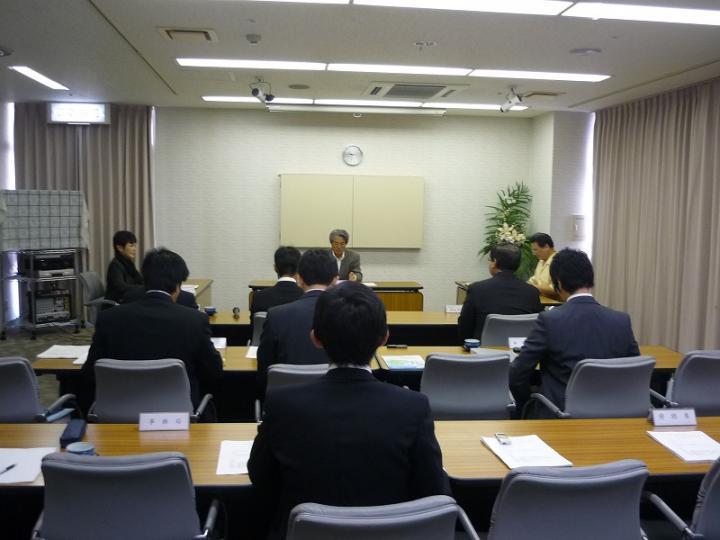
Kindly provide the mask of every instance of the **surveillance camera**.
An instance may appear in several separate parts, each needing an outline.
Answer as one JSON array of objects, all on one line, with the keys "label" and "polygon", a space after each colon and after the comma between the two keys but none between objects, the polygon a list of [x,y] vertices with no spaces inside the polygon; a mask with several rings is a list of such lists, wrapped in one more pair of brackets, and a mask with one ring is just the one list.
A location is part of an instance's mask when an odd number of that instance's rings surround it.
[{"label": "surveillance camera", "polygon": [[514,107],[522,103],[522,96],[516,94],[514,90],[511,89],[511,92],[508,94],[506,102],[500,106],[500,112],[504,113],[510,111]]},{"label": "surveillance camera", "polygon": [[261,101],[266,101],[266,95],[262,88],[257,87],[253,87],[251,90],[252,97],[253,96],[257,98]]},{"label": "surveillance camera", "polygon": [[275,98],[276,97],[272,94],[267,94],[265,100],[265,101],[270,102],[274,100]]}]

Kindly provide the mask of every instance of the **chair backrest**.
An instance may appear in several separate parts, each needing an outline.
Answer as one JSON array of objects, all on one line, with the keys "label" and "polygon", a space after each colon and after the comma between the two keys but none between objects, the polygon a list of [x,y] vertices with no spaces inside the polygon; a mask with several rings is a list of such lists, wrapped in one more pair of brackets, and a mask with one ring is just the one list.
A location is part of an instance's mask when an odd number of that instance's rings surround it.
[{"label": "chair backrest", "polygon": [[97,417],[97,421],[105,423],[137,423],[140,412],[186,412],[193,413],[188,377],[183,362],[177,359],[143,360],[127,360],[99,359],[95,365],[96,399],[93,412]]},{"label": "chair backrest", "polygon": [[458,515],[458,506],[452,498],[445,496],[432,496],[412,501],[382,506],[360,507],[339,507],[310,503],[304,503],[297,506],[290,513],[287,532],[287,540],[363,540],[369,539],[378,540],[451,540],[455,538],[455,526]]},{"label": "chair backrest", "polygon": [[44,511],[40,528],[40,536],[49,540],[88,540],[101,538],[105,540],[168,540],[191,539],[200,534],[200,523],[196,510],[193,484],[186,458],[179,452],[162,452],[142,455],[115,457],[81,456],[64,453],[52,453],[42,460],[42,471],[44,479]]},{"label": "chair backrest", "polygon": [[510,361],[509,353],[498,351],[484,351],[471,355],[460,355],[433,353],[427,357],[420,385],[420,391],[428,396],[434,420],[470,419],[507,419],[509,415],[508,406],[511,402],[508,381]]},{"label": "chair backrest", "polygon": [[39,399],[39,388],[37,379],[28,360],[20,357],[6,357],[0,359],[0,422],[7,423],[26,423],[35,422],[36,415],[41,414],[43,409]]},{"label": "chair backrest", "polygon": [[672,390],[668,396],[670,400],[677,402],[681,407],[694,407],[698,415],[720,415],[720,350],[711,350],[701,351],[689,351],[677,369],[673,377]]},{"label": "chair backrest", "polygon": [[79,273],[78,277],[82,287],[82,298],[87,307],[87,319],[90,323],[95,324],[98,315],[102,307],[98,302],[92,305],[86,305],[92,301],[102,299],[105,293],[105,288],[98,273],[91,271]]},{"label": "chair backrest", "polygon": [[486,317],[480,341],[482,345],[489,346],[507,346],[509,337],[527,337],[534,326],[539,314],[534,314],[508,315],[490,314]]},{"label": "chair backrest", "polygon": [[694,533],[703,535],[707,539],[713,539],[720,538],[720,459],[717,459],[703,479],[699,490],[695,509],[690,527]]},{"label": "chair backrest", "polygon": [[567,385],[565,411],[575,418],[609,418],[646,417],[650,408],[649,392],[651,375],[655,364],[655,358],[648,356],[637,356],[608,359],[585,359],[576,364]]},{"label": "chair backrest", "polygon": [[504,479],[494,505],[488,540],[535,540],[539,538],[558,540],[575,540],[585,538],[604,538],[616,540],[637,540],[641,539],[640,502],[643,487],[648,471],[644,463],[636,460],[624,460],[606,464],[582,468],[542,467],[522,467],[510,471]]},{"label": "chair backrest", "polygon": [[328,364],[310,364],[306,365],[284,364],[273,364],[268,368],[267,381],[267,388],[299,384],[312,381],[326,374],[329,368]]},{"label": "chair backrest", "polygon": [[267,312],[256,312],[253,316],[252,322],[253,328],[253,332],[250,344],[252,346],[259,346],[262,332],[267,316]]}]

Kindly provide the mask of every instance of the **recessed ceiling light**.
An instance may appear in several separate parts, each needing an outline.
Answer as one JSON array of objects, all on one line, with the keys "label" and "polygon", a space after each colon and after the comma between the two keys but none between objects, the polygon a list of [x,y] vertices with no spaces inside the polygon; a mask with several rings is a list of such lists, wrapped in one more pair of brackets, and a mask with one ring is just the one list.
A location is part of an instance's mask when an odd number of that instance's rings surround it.
[{"label": "recessed ceiling light", "polygon": [[503,13],[541,15],[557,15],[573,3],[569,1],[547,0],[452,0],[354,0],[353,4],[358,5],[392,7],[436,9],[441,10],[450,10]]},{"label": "recessed ceiling light", "polygon": [[12,50],[6,48],[0,47],[0,57],[6,57],[11,55],[12,54]]},{"label": "recessed ceiling light", "polygon": [[[501,105],[499,104],[490,104],[468,103],[455,103],[433,102],[426,102],[422,104],[422,108],[440,108],[455,109],[478,110],[491,110],[498,111]],[[516,106],[511,110],[515,111],[526,110],[528,107],[520,105],[521,106]]]},{"label": "recessed ceiling light", "polygon": [[550,72],[518,71],[508,70],[495,70],[479,69],[473,71],[470,76],[475,77],[498,78],[521,79],[555,80],[564,81],[591,82],[599,82],[610,78],[610,75],[600,74],[588,74],[572,73]]},{"label": "recessed ceiling light", "polygon": [[641,5],[613,4],[596,2],[583,2],[577,3],[562,14],[564,16],[598,19],[606,19],[689,24],[708,25],[720,26],[720,10],[712,10],[649,6]]},{"label": "recessed ceiling light", "polygon": [[326,64],[313,62],[277,61],[230,59],[192,58],[177,58],[176,60],[180,66],[189,67],[223,68],[240,69],[263,69],[296,70],[321,71],[325,70]]},{"label": "recessed ceiling light", "polygon": [[413,74],[424,75],[461,76],[468,75],[472,70],[469,68],[459,68],[420,66],[387,65],[367,64],[357,64],[331,63],[327,67],[328,71],[356,72],[369,73]]},{"label": "recessed ceiling light", "polygon": [[29,78],[54,90],[69,90],[68,88],[53,80],[26,66],[9,66],[9,69],[13,70]]},{"label": "recessed ceiling light", "polygon": [[412,101],[370,100],[359,100],[337,99],[316,99],[315,104],[319,105],[342,106],[356,106],[379,107],[420,107],[422,102]]}]

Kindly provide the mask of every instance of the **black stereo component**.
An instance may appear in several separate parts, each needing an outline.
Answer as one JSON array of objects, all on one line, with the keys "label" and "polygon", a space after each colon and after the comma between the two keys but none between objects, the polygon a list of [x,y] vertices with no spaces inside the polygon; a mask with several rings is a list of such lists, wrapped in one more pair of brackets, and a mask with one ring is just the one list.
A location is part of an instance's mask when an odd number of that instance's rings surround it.
[{"label": "black stereo component", "polygon": [[20,252],[18,255],[18,273],[24,276],[33,278],[54,277],[61,277],[74,275],[74,253],[48,253],[38,254],[30,252]]}]

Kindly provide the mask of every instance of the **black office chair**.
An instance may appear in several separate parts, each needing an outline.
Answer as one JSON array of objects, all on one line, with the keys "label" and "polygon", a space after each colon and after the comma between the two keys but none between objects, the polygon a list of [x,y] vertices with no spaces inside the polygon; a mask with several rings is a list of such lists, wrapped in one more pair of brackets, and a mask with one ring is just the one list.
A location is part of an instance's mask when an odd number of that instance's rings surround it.
[{"label": "black office chair", "polygon": [[263,328],[267,317],[267,312],[257,312],[253,314],[252,321],[253,332],[252,337],[248,345],[251,346],[259,346]]},{"label": "black office chair", "polygon": [[484,324],[480,342],[484,346],[508,346],[508,338],[515,337],[527,337],[537,321],[538,313],[532,314],[509,315],[493,314],[489,314],[486,318]]},{"label": "black office chair", "polygon": [[118,303],[104,298],[105,292],[105,288],[101,280],[100,275],[96,272],[89,271],[80,273],[78,277],[82,288],[84,305],[87,309],[87,318],[88,322],[95,324],[98,315],[101,309],[105,306],[114,306]]},{"label": "black office chair", "polygon": [[187,460],[183,454],[176,452],[162,452],[134,456],[106,457],[53,453],[43,458],[42,467],[44,482],[44,509],[33,531],[33,540],[71,539],[76,540],[181,540],[207,540],[213,532],[220,506],[217,500],[213,500],[202,530],[196,509],[195,492]]},{"label": "black office chair", "polygon": [[668,384],[667,397],[653,391],[652,394],[666,406],[673,407],[691,407],[695,409],[697,415],[713,416],[720,415],[720,350],[700,350],[687,352]]},{"label": "black office chair", "polygon": [[27,359],[19,357],[0,358],[0,423],[29,423],[33,422],[50,423],[68,419],[74,411],[78,411],[78,416],[81,416],[76,403],[76,396],[72,394],[63,395],[47,408],[43,407],[40,401],[39,385],[30,363]]},{"label": "black office chair", "polygon": [[[289,364],[273,364],[268,367],[266,389],[268,390],[274,387],[286,386],[310,382],[324,375],[328,370],[329,364],[309,364],[305,365]],[[256,399],[255,406],[255,414],[257,423],[262,421],[262,409],[260,401]]]}]

